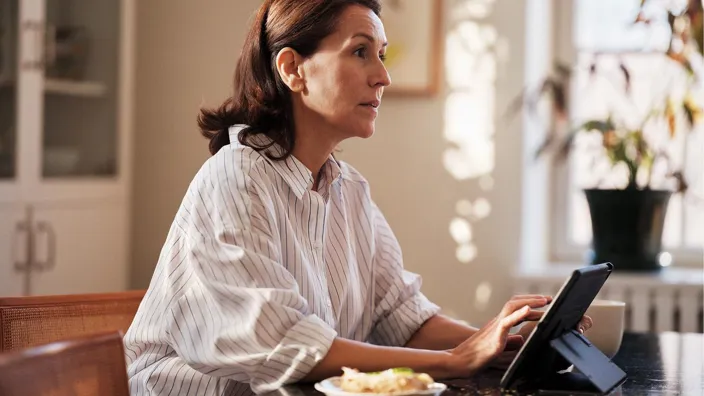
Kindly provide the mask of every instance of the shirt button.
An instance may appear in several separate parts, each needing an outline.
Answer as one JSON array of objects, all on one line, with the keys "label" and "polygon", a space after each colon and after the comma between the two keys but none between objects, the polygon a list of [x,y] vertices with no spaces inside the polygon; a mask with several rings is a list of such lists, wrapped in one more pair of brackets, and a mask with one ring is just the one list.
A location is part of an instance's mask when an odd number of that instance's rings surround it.
[{"label": "shirt button", "polygon": [[313,248],[318,251],[322,249],[322,243],[316,242],[313,244]]},{"label": "shirt button", "polygon": [[329,308],[333,307],[332,306],[331,300],[329,299],[330,298],[326,299],[326,304],[328,307]]}]

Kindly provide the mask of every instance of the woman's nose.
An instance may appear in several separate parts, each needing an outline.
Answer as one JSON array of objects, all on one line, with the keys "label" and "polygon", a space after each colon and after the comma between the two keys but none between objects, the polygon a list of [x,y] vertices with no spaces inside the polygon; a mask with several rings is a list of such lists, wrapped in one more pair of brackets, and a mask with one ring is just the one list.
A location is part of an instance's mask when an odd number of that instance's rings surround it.
[{"label": "woman's nose", "polygon": [[380,66],[377,70],[373,75],[370,85],[374,87],[380,86],[385,87],[389,86],[391,83],[391,79],[387,69],[384,64],[380,62]]}]

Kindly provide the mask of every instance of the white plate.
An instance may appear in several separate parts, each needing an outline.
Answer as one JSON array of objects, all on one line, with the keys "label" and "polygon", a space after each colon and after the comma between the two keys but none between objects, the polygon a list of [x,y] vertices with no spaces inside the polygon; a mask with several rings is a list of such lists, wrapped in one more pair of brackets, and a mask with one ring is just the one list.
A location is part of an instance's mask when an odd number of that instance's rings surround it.
[{"label": "white plate", "polygon": [[353,393],[344,391],[338,386],[342,377],[332,377],[317,383],[314,385],[315,389],[329,396],[409,396],[432,395],[437,396],[448,388],[445,384],[436,382],[432,384],[430,384],[427,390],[392,393],[388,394],[380,393]]}]

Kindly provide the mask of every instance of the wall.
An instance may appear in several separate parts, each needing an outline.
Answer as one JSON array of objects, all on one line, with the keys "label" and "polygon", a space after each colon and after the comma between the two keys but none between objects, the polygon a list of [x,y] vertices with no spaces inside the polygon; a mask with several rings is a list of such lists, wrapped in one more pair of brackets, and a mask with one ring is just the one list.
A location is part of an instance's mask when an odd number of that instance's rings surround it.
[{"label": "wall", "polygon": [[[379,117],[376,136],[366,141],[352,141],[345,143],[339,156],[359,169],[370,180],[373,196],[383,211],[401,243],[407,268],[423,275],[425,293],[450,313],[474,323],[482,322],[498,311],[510,292],[510,271],[519,260],[522,155],[520,132],[517,121],[510,127],[503,121],[495,123],[495,163],[492,174],[494,187],[489,191],[482,191],[476,178],[458,182],[443,166],[443,153],[450,145],[444,138],[446,91],[432,99],[385,97]],[[197,135],[194,119],[199,105],[218,103],[227,93],[235,58],[244,34],[244,24],[259,3],[255,0],[215,1],[204,7],[186,0],[154,0],[139,3],[137,82],[135,195],[132,286],[145,287],[148,283],[168,228],[189,181],[207,155],[206,142]],[[519,93],[523,80],[524,1],[500,0],[493,4],[485,22],[494,26],[498,35],[508,46],[509,59],[496,70],[493,97],[497,120],[509,101]],[[492,211],[488,218],[472,224],[477,256],[471,263],[461,264],[455,256],[457,245],[450,235],[449,228],[458,200],[480,197],[490,200]],[[477,288],[480,284],[480,296],[488,300],[476,305]],[[446,0],[445,8],[449,18],[450,2]],[[466,125],[469,134],[474,125]],[[494,3],[489,0],[476,3]]]},{"label": "wall", "polygon": [[205,6],[200,2],[184,0],[152,0],[137,2],[137,38],[135,132],[134,142],[135,150],[133,205],[133,250],[131,282],[133,288],[147,287],[169,227],[187,187],[191,179],[208,155],[207,142],[199,135],[195,121],[200,105],[218,105],[230,90],[232,71],[251,13],[259,5],[259,0],[212,0]]}]

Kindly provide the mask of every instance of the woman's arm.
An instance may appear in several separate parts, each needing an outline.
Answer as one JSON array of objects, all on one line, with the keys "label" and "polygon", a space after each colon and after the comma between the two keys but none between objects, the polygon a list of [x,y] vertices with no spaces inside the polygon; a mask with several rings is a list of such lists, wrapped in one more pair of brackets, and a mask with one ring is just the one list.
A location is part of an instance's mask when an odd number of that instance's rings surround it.
[{"label": "woman's arm", "polygon": [[306,376],[305,381],[316,381],[339,374],[341,366],[353,367],[363,372],[379,371],[394,367],[408,367],[420,372],[426,372],[434,378],[446,378],[452,370],[450,366],[451,354],[450,350],[455,348],[476,333],[477,329],[460,323],[442,315],[435,315],[425,322],[404,347],[391,347],[379,346],[340,338],[336,338],[324,359]]},{"label": "woman's arm", "polygon": [[414,334],[405,346],[409,348],[433,350],[448,350],[456,347],[476,333],[478,329],[461,323],[443,315],[438,314],[427,320]]},{"label": "woman's arm", "polygon": [[[305,381],[315,381],[341,374],[341,367],[345,366],[357,369],[362,372],[371,372],[397,367],[407,367],[419,372],[427,373],[436,379],[459,378],[472,376],[501,354],[507,344],[522,336],[508,334],[510,329],[526,320],[537,320],[543,313],[529,309],[543,307],[549,302],[549,298],[530,296],[514,296],[504,307],[498,316],[454,348],[442,351],[437,351],[404,347],[392,347],[380,346],[339,338],[335,338],[327,353],[304,378]],[[467,331],[469,327],[457,324],[448,326],[458,335],[463,331]],[[430,321],[424,333],[435,326],[441,326],[447,318]],[[449,342],[451,338],[440,338],[445,342]],[[433,341],[432,345],[440,345]],[[433,338],[426,336],[426,340]]]}]

